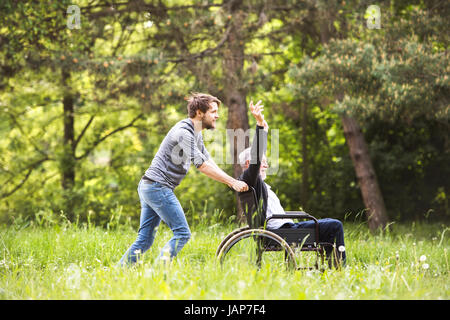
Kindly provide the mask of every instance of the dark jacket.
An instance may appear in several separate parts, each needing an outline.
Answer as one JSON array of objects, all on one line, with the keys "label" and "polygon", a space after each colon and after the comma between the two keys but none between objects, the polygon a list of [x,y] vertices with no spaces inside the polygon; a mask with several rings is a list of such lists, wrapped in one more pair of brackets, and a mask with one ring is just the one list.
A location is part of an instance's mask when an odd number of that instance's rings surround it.
[{"label": "dark jacket", "polygon": [[249,187],[253,187],[255,190],[257,201],[262,205],[262,209],[261,213],[263,214],[261,218],[262,219],[259,224],[264,221],[266,214],[267,210],[267,206],[268,192],[264,182],[260,175],[260,170],[261,162],[262,158],[266,151],[267,147],[267,133],[262,126],[256,126],[256,132],[253,141],[251,149],[251,158],[249,167],[240,175],[239,180],[246,182]]}]

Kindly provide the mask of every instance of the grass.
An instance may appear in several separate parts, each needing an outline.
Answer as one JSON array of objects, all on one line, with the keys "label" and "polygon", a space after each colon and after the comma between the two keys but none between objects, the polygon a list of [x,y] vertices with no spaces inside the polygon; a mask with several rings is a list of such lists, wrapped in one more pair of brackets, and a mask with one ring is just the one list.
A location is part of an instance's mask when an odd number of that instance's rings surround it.
[{"label": "grass", "polygon": [[216,263],[214,255],[219,242],[236,226],[219,224],[191,226],[192,238],[169,267],[155,265],[154,261],[160,250],[173,234],[164,224],[160,226],[153,247],[143,255],[142,263],[130,268],[116,268],[115,265],[136,236],[136,230],[128,224],[118,224],[110,228],[101,228],[86,224],[77,226],[66,222],[64,223],[0,226],[0,299],[214,299],[432,299],[450,299],[449,293],[448,228],[442,224],[412,224],[391,226],[391,231],[374,235],[370,234],[364,224],[344,223],[348,264],[346,268],[339,270],[289,272],[281,268],[264,267],[260,269],[237,265],[224,269]]}]

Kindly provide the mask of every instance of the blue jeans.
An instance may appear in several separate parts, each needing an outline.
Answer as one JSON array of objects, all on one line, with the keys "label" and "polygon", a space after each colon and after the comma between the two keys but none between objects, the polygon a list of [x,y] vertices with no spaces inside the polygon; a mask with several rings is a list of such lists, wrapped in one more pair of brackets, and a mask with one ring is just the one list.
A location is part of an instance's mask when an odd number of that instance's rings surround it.
[{"label": "blue jeans", "polygon": [[[345,249],[344,236],[344,232],[342,222],[336,219],[328,218],[318,219],[319,229],[319,242],[326,242],[332,244],[336,243],[336,249],[343,245]],[[281,227],[286,228],[284,227],[292,228],[314,228],[315,224],[313,220],[308,220],[295,223],[287,223]],[[338,258],[342,258],[342,262],[345,266],[346,262],[346,253],[344,250],[343,252],[337,251],[336,253]],[[329,246],[324,247],[328,259],[332,253],[332,248]]]},{"label": "blue jeans", "polygon": [[141,206],[140,225],[137,238],[135,241],[125,253],[118,264],[122,265],[135,263],[145,251],[147,251],[152,245],[159,225],[161,220],[165,222],[173,232],[173,236],[165,245],[161,251],[160,257],[168,253],[171,259],[177,255],[177,254],[190,239],[191,233],[182,208],[172,189],[164,186],[157,182],[147,182],[142,179],[139,183],[138,190]]}]

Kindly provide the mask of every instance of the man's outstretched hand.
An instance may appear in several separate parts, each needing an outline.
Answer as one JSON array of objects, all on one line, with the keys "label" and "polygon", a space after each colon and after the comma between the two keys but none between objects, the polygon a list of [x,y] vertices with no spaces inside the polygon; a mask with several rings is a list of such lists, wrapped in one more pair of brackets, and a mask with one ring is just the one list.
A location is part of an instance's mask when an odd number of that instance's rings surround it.
[{"label": "man's outstretched hand", "polygon": [[209,177],[215,180],[225,184],[232,188],[236,191],[243,192],[248,190],[248,185],[244,182],[236,179],[226,174],[223,170],[218,167],[212,158],[210,158],[201,165],[198,170]]}]

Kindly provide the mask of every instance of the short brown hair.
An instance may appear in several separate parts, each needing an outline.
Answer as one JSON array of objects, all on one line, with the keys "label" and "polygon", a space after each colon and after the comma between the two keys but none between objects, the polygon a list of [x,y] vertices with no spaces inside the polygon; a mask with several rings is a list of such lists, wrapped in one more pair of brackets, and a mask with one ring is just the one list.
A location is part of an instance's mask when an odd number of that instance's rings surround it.
[{"label": "short brown hair", "polygon": [[211,95],[203,93],[199,93],[195,92],[191,93],[189,97],[187,97],[188,104],[187,106],[188,116],[193,119],[196,115],[197,110],[199,110],[205,113],[207,112],[210,107],[211,102],[216,102],[218,106],[220,105],[221,101],[217,98]]}]

